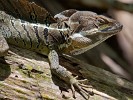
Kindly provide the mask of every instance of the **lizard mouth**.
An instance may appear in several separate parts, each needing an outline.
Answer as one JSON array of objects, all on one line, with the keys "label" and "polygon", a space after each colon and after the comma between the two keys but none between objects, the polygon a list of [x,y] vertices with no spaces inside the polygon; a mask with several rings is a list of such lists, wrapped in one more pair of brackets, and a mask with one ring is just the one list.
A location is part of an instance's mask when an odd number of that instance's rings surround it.
[{"label": "lizard mouth", "polygon": [[114,33],[115,34],[120,31],[122,30],[123,24],[122,26],[119,22],[115,22],[112,24],[113,23],[101,25],[99,29],[97,30],[99,30],[98,33],[105,33],[106,35],[106,33],[110,34]]}]

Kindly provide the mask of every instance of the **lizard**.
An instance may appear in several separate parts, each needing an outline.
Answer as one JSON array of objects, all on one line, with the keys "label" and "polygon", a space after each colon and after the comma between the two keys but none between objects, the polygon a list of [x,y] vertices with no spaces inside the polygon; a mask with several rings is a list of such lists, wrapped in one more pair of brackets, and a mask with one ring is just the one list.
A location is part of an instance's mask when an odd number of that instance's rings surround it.
[{"label": "lizard", "polygon": [[[93,12],[89,11],[80,11],[73,9],[69,9],[71,10],[66,10],[60,13],[55,15],[54,17],[57,21],[57,23],[48,24],[32,23],[19,19],[17,19],[12,16],[7,14],[3,11],[0,11],[0,56],[3,56],[7,54],[9,48],[8,43],[19,47],[28,49],[34,51],[43,55],[47,55],[49,60],[50,68],[53,74],[54,74],[58,77],[63,80],[67,83],[70,84],[73,95],[75,98],[75,88],[77,88],[86,100],[87,98],[88,100],[88,92],[87,92],[83,89],[81,84],[72,74],[72,73],[65,68],[59,64],[59,54],[76,55],[81,54],[94,47],[117,33],[122,30],[122,26],[120,23],[113,19],[107,17],[103,15],[99,15]],[[87,97],[85,96],[83,95],[87,95]]]}]

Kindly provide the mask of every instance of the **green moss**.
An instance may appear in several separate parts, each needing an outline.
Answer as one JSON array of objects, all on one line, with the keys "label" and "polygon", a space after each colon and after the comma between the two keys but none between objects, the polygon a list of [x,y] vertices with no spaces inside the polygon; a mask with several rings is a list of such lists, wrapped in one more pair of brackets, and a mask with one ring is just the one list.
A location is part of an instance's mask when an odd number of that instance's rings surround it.
[{"label": "green moss", "polygon": [[33,66],[29,65],[27,65],[25,66],[27,70],[32,70],[33,68]]},{"label": "green moss", "polygon": [[16,92],[23,94],[27,94],[27,91],[26,93],[23,91],[19,89],[15,89]]},{"label": "green moss", "polygon": [[0,88],[5,88],[5,86],[1,80],[0,83]]},{"label": "green moss", "polygon": [[44,100],[57,100],[55,99],[49,98],[51,97],[44,94],[42,96]]},{"label": "green moss", "polygon": [[19,96],[19,99],[22,100],[27,100],[27,98],[23,96]]}]

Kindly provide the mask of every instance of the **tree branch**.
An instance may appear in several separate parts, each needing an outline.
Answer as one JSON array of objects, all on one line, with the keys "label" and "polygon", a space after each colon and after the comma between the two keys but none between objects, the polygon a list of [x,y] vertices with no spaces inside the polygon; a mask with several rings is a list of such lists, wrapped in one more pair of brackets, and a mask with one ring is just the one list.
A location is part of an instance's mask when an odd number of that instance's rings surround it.
[{"label": "tree branch", "polygon": [[[61,95],[61,91],[58,86],[67,88],[68,90],[68,85],[67,85],[62,81],[54,76],[52,76],[50,71],[48,62],[47,57],[40,55],[30,51],[14,47],[10,47],[11,51],[9,53],[5,58],[5,59],[0,58],[0,98],[17,99],[17,100],[24,99],[45,99],[47,100],[52,99],[63,100],[62,96]],[[133,94],[132,96],[133,90],[133,85],[132,83],[113,74],[104,70],[90,65],[80,61],[72,57],[68,56],[62,56],[64,57],[60,57],[60,63],[63,67],[64,66],[74,74],[79,76],[79,80],[84,78],[88,79],[89,83],[84,83],[91,86],[94,88],[89,88],[88,91],[92,91],[95,95],[90,97],[92,98],[90,99],[102,100],[106,98],[115,99],[119,99],[124,100],[133,99]],[[77,92],[76,94],[77,100],[83,100],[82,96]],[[65,93],[69,93],[66,90]]]}]

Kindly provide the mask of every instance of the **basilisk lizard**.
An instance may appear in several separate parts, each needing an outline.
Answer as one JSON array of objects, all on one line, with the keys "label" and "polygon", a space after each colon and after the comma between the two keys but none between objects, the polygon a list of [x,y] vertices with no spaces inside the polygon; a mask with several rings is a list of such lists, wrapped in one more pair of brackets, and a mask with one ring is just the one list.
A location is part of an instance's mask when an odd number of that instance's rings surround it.
[{"label": "basilisk lizard", "polygon": [[16,19],[10,15],[9,15],[2,11],[0,11],[0,56],[4,56],[7,52],[9,48],[7,44],[8,43],[19,47],[28,49],[44,55],[48,55],[48,57],[52,73],[56,75],[60,78],[72,86],[71,87],[73,94],[75,90],[74,87],[78,89],[81,93],[88,95],[90,94],[86,93],[82,88],[82,84],[81,86],[80,83],[76,78],[71,75],[73,74],[59,64],[59,59],[58,54],[63,53],[63,54],[76,55],[83,53],[88,50],[92,48],[114,35],[122,29],[122,25],[118,22],[117,21],[102,15],[97,15],[96,13],[88,11],[79,11],[73,9],[69,10],[66,10],[54,16],[57,21],[57,23],[48,24],[48,23],[45,25],[37,23],[36,24],[27,22],[20,19]]}]

